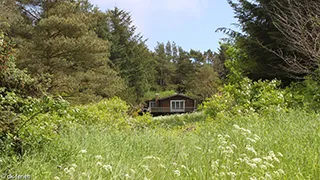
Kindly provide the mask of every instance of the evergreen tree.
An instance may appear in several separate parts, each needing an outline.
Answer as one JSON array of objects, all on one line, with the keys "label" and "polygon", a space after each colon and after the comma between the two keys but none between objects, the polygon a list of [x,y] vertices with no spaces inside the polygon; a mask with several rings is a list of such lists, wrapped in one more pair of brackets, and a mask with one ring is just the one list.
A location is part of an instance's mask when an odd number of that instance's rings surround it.
[{"label": "evergreen tree", "polygon": [[20,67],[27,68],[33,74],[48,74],[52,75],[51,84],[48,91],[55,94],[61,94],[77,102],[83,103],[94,100],[100,97],[109,97],[114,95],[120,91],[123,87],[122,80],[118,77],[116,72],[111,69],[108,65],[108,49],[109,43],[105,40],[99,39],[93,30],[97,21],[86,1],[43,1],[40,5],[42,10],[36,23],[33,20],[33,28],[29,38],[24,39],[23,47],[19,49],[19,54],[18,58]]}]

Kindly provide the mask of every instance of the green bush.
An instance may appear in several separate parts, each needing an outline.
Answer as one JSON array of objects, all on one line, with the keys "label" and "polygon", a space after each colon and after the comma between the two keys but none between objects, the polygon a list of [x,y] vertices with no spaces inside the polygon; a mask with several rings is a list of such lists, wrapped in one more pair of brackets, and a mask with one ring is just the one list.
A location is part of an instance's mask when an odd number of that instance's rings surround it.
[{"label": "green bush", "polygon": [[219,113],[232,115],[236,114],[265,113],[276,113],[280,111],[284,111],[291,107],[293,101],[292,97],[292,93],[287,89],[282,89],[278,86],[280,86],[281,82],[277,80],[271,80],[273,81],[265,80],[253,81],[246,77],[242,75],[241,71],[240,71],[236,62],[227,61],[226,64],[230,70],[230,74],[228,76],[229,83],[225,85],[222,89],[220,93],[215,94],[212,98],[207,99],[207,101],[203,103],[202,108],[207,116],[212,118],[216,117]]}]

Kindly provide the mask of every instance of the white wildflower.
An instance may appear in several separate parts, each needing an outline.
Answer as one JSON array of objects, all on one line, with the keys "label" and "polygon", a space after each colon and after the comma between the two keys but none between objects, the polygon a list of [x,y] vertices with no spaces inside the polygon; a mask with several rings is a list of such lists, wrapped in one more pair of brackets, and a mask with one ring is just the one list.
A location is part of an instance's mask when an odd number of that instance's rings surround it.
[{"label": "white wildflower", "polygon": [[83,154],[88,152],[87,151],[86,149],[85,149],[81,150],[78,152]]},{"label": "white wildflower", "polygon": [[255,139],[250,138],[246,138],[247,140],[253,143],[257,142],[256,141]]},{"label": "white wildflower", "polygon": [[271,180],[272,176],[268,173],[265,173],[265,177],[268,178],[270,178]]},{"label": "white wildflower", "polygon": [[107,171],[112,172],[112,166],[110,165],[103,165],[102,167]]},{"label": "white wildflower", "polygon": [[73,163],[71,166],[75,168],[77,167],[77,165]]},{"label": "white wildflower", "polygon": [[263,157],[263,159],[269,161],[273,161],[272,157],[270,156],[265,156],[267,157]]},{"label": "white wildflower", "polygon": [[256,156],[257,154],[257,153],[252,146],[248,145],[246,146],[246,150],[247,150],[255,154]]},{"label": "white wildflower", "polygon": [[82,174],[83,176],[87,176],[87,175],[84,171]]},{"label": "white wildflower", "polygon": [[270,167],[273,168],[275,166],[273,164],[266,162],[264,162],[265,165]]},{"label": "white wildflower", "polygon": [[229,172],[226,174],[232,177],[235,177],[236,175],[236,173],[234,172]]},{"label": "white wildflower", "polygon": [[223,172],[220,172],[219,175],[220,176],[224,176],[227,175]]},{"label": "white wildflower", "polygon": [[198,146],[195,146],[196,149],[201,150],[202,150],[202,148]]},{"label": "white wildflower", "polygon": [[238,147],[234,144],[232,144],[231,147],[235,149]]},{"label": "white wildflower", "polygon": [[146,177],[144,177],[144,180],[151,180]]},{"label": "white wildflower", "polygon": [[281,157],[283,157],[283,154],[279,152],[276,154]]},{"label": "white wildflower", "polygon": [[128,174],[123,175],[127,178],[130,178],[130,175]]},{"label": "white wildflower", "polygon": [[57,175],[56,177],[55,175],[54,180],[60,180],[60,179]]},{"label": "white wildflower", "polygon": [[151,156],[147,156],[143,158],[146,159],[151,159],[160,160],[160,158],[159,157]]},{"label": "white wildflower", "polygon": [[70,167],[69,172],[70,170],[70,174],[71,173],[75,172],[75,168],[74,167]]},{"label": "white wildflower", "polygon": [[162,168],[166,169],[166,166],[162,164],[157,165]]},{"label": "white wildflower", "polygon": [[188,168],[184,165],[181,165],[181,168],[186,169]]},{"label": "white wildflower", "polygon": [[102,163],[98,161],[96,164],[96,165],[101,166],[102,166]]},{"label": "white wildflower", "polygon": [[275,176],[279,177],[280,175],[281,174],[277,171],[275,171],[272,173],[276,175]]},{"label": "white wildflower", "polygon": [[95,158],[99,160],[103,159],[102,158],[102,156],[100,155],[96,155]]},{"label": "white wildflower", "polygon": [[151,172],[151,171],[148,166],[144,165],[141,166],[145,169],[145,171]]},{"label": "white wildflower", "polygon": [[174,166],[177,166],[177,163],[174,162],[170,163]]},{"label": "white wildflower", "polygon": [[70,172],[68,168],[65,168],[64,171],[66,174],[69,174]]},{"label": "white wildflower", "polygon": [[134,174],[136,172],[132,169],[129,170]]},{"label": "white wildflower", "polygon": [[262,161],[262,159],[260,158],[254,158],[253,157],[252,162],[257,163],[263,162]]},{"label": "white wildflower", "polygon": [[260,138],[257,134],[255,134],[253,135],[255,140],[257,141],[261,139]]},{"label": "white wildflower", "polygon": [[257,166],[255,163],[251,163],[247,162],[247,163],[250,167],[254,169],[258,167]]},{"label": "white wildflower", "polygon": [[175,170],[174,173],[176,176],[180,176],[180,171],[179,170]]},{"label": "white wildflower", "polygon": [[285,174],[283,170],[282,169],[278,169],[278,171],[279,173],[284,175]]},{"label": "white wildflower", "polygon": [[265,165],[260,165],[260,168],[266,170],[267,170],[267,166]]},{"label": "white wildflower", "polygon": [[257,180],[257,178],[253,176],[254,177],[250,177],[250,180]]},{"label": "white wildflower", "polygon": [[234,124],[233,127],[236,129],[240,130],[241,129],[238,125]]},{"label": "white wildflower", "polygon": [[277,157],[273,157],[274,160],[278,163],[280,163],[280,161]]}]

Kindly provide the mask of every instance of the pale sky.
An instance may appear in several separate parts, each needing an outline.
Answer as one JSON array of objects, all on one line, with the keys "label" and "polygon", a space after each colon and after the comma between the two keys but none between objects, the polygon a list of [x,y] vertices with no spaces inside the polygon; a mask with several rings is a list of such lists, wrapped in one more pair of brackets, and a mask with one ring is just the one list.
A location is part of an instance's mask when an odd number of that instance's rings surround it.
[{"label": "pale sky", "polygon": [[116,6],[131,13],[134,25],[137,26],[137,31],[141,33],[144,37],[148,39],[147,44],[152,51],[159,41],[160,42],[174,41],[185,50],[193,49],[203,51],[210,49],[215,51],[218,47],[218,43],[220,39],[227,36],[222,33],[215,33],[215,30],[220,27],[235,28],[230,24],[238,22],[233,18],[234,14],[231,8],[225,0],[90,0],[91,3],[99,7],[103,12]]}]

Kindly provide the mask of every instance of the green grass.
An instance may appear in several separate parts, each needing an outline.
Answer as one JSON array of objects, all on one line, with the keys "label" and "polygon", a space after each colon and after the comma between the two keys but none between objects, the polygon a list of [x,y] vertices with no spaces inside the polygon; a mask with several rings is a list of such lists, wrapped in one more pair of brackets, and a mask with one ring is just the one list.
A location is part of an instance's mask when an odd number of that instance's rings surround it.
[{"label": "green grass", "polygon": [[[320,162],[319,158],[320,146],[320,116],[299,111],[291,111],[287,113],[275,114],[262,117],[256,116],[222,118],[214,121],[204,121],[200,114],[187,116],[201,120],[197,122],[189,120],[176,126],[172,125],[170,120],[176,119],[177,123],[181,122],[181,116],[174,116],[159,118],[153,121],[161,121],[160,126],[138,130],[115,131],[92,126],[88,127],[78,126],[62,134],[59,140],[46,146],[37,152],[27,153],[22,160],[7,162],[2,157],[2,163],[6,163],[2,171],[8,170],[7,174],[29,174],[34,179],[92,179],[248,179],[252,178],[279,179],[317,179],[320,175]],[[166,121],[171,125],[164,126]]]}]

